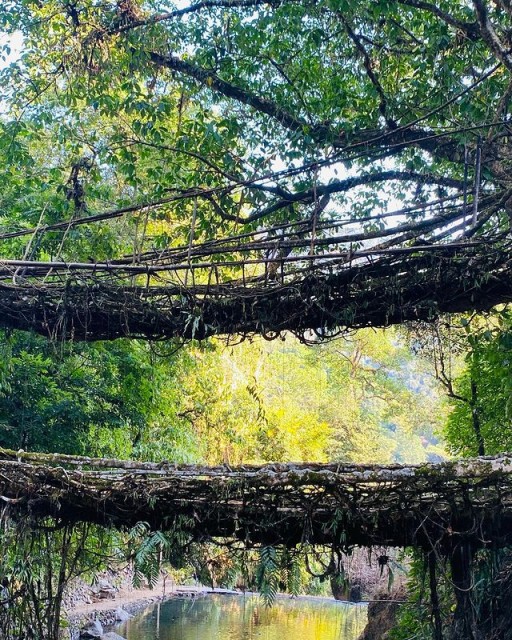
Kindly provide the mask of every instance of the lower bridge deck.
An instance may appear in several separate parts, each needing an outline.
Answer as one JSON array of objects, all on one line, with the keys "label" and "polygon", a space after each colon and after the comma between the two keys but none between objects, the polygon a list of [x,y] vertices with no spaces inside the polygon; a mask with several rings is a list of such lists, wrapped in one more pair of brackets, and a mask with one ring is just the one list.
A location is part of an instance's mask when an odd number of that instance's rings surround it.
[{"label": "lower bridge deck", "polygon": [[300,463],[212,467],[112,460],[50,454],[38,454],[0,449],[0,499],[11,517],[54,517],[65,522],[85,521],[123,528],[145,520],[153,529],[166,529],[179,525],[195,540],[234,538],[249,544],[296,545],[302,543],[334,545],[340,547],[383,545],[404,547],[413,546],[429,549],[445,545],[449,548],[464,540],[476,547],[512,545],[512,456],[488,457],[410,466]]}]

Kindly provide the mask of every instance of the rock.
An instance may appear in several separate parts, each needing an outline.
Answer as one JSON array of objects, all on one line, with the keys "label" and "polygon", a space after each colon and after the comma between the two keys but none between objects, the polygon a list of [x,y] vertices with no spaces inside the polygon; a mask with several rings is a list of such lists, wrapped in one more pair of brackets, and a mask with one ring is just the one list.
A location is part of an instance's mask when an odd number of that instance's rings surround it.
[{"label": "rock", "polygon": [[400,606],[405,601],[406,595],[404,589],[399,589],[390,593],[386,591],[380,593],[375,596],[375,600],[371,602],[368,607],[368,622],[359,640],[388,640],[390,632],[396,624],[398,611]]},{"label": "rock", "polygon": [[101,636],[101,640],[126,640],[125,638],[121,636],[114,632],[109,632]]},{"label": "rock", "polygon": [[98,580],[96,592],[97,596],[101,599],[115,599],[116,590],[114,586],[113,586],[111,582],[103,578]]},{"label": "rock", "polygon": [[80,631],[80,639],[102,638],[104,630],[102,624],[98,620],[94,620],[85,625]]},{"label": "rock", "polygon": [[350,586],[349,593],[349,601],[354,603],[358,603],[361,602],[362,598],[362,590],[361,585],[357,584],[354,584]]},{"label": "rock", "polygon": [[99,580],[98,578],[98,586],[99,590],[111,590],[113,589],[113,585],[109,581],[104,578],[100,578]]},{"label": "rock", "polygon": [[122,608],[118,607],[115,612],[116,620],[117,621],[122,622],[126,621],[130,619],[130,614]]}]

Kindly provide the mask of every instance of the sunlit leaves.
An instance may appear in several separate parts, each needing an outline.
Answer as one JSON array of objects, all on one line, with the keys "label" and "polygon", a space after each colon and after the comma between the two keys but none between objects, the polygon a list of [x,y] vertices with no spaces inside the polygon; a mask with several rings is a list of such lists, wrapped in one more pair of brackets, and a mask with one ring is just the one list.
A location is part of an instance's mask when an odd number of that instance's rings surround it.
[{"label": "sunlit leaves", "polygon": [[455,379],[455,392],[457,396],[452,403],[454,408],[449,418],[446,431],[446,436],[450,446],[456,453],[475,456],[478,452],[478,435],[475,431],[475,417],[481,432],[485,453],[492,455],[512,449],[512,377],[510,373],[512,360],[512,326],[509,309],[499,311],[480,327],[476,322],[464,324],[467,341],[466,369]]}]

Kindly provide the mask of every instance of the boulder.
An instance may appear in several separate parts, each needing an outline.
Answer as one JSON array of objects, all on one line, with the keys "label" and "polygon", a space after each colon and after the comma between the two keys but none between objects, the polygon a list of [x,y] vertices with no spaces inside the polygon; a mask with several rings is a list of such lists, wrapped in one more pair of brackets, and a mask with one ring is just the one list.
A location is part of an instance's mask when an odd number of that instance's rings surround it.
[{"label": "boulder", "polygon": [[126,640],[125,638],[121,636],[114,632],[109,632],[101,636],[101,640]]},{"label": "boulder", "polygon": [[80,631],[80,640],[85,639],[102,638],[104,632],[102,624],[99,620],[95,620],[86,624]]},{"label": "boulder", "polygon": [[116,620],[116,621],[123,622],[129,620],[131,616],[130,615],[129,613],[120,607],[118,607],[115,612]]}]

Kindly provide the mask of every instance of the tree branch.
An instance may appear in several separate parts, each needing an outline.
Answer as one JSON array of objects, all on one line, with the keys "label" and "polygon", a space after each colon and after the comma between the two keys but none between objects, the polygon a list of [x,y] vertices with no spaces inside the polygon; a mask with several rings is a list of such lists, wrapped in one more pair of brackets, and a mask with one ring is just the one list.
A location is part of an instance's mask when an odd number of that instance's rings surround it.
[{"label": "tree branch", "polygon": [[426,11],[438,17],[447,24],[465,33],[468,38],[473,41],[478,39],[480,35],[478,24],[474,22],[464,22],[457,19],[447,12],[442,10],[433,3],[422,0],[398,0],[398,3],[407,6]]},{"label": "tree branch", "polygon": [[368,53],[362,43],[359,37],[352,28],[348,21],[344,17],[341,13],[341,18],[344,24],[348,34],[358,50],[363,57],[363,62],[367,75],[380,98],[379,110],[389,128],[393,130],[397,128],[397,124],[395,120],[389,116],[387,109],[388,103],[388,99],[378,78],[374,70],[372,61]]},{"label": "tree branch", "polygon": [[285,128],[304,135],[308,135],[319,144],[333,146],[344,151],[357,149],[363,147],[368,150],[394,147],[393,154],[398,154],[406,146],[415,146],[443,159],[453,160],[455,143],[447,133],[434,134],[430,131],[420,129],[416,126],[441,112],[489,78],[499,66],[499,64],[484,73],[472,83],[434,109],[408,123],[398,126],[394,129],[365,129],[350,134],[339,132],[331,122],[312,125],[304,120],[296,117],[273,101],[221,79],[213,70],[208,70],[173,55],[164,55],[154,52],[148,52],[149,59],[157,66],[177,71],[198,81],[204,88],[208,88],[271,117]]},{"label": "tree branch", "polygon": [[512,57],[510,48],[506,48],[498,36],[494,28],[489,19],[487,8],[483,0],[473,0],[473,3],[480,27],[482,36],[490,48],[509,71],[512,71]]},{"label": "tree branch", "polygon": [[329,125],[317,125],[313,127],[313,131],[309,132],[311,126],[305,121],[295,117],[272,101],[259,96],[247,89],[243,89],[220,78],[215,72],[205,69],[172,55],[165,56],[155,52],[150,52],[149,56],[152,62],[158,66],[167,68],[184,74],[196,80],[201,84],[214,90],[229,98],[233,99],[240,103],[250,106],[260,112],[270,116],[287,129],[304,133],[308,132],[316,139],[325,141],[333,135]]},{"label": "tree branch", "polygon": [[269,206],[246,217],[235,216],[221,210],[216,210],[220,215],[221,211],[223,219],[247,224],[261,219],[294,203],[310,204],[318,197],[346,192],[357,187],[387,181],[410,181],[419,184],[427,184],[438,185],[461,190],[464,186],[462,181],[445,177],[406,171],[385,171],[383,172],[363,175],[339,181],[334,181],[328,184],[321,184],[307,190],[290,194]]},{"label": "tree branch", "polygon": [[106,29],[106,33],[110,35],[123,33],[139,27],[152,25],[177,18],[196,13],[204,9],[217,9],[224,8],[228,9],[235,8],[251,8],[271,4],[276,7],[281,3],[280,0],[241,0],[206,0],[196,3],[184,8],[169,12],[154,15],[144,19],[137,20],[133,20],[125,24],[114,25]]}]

